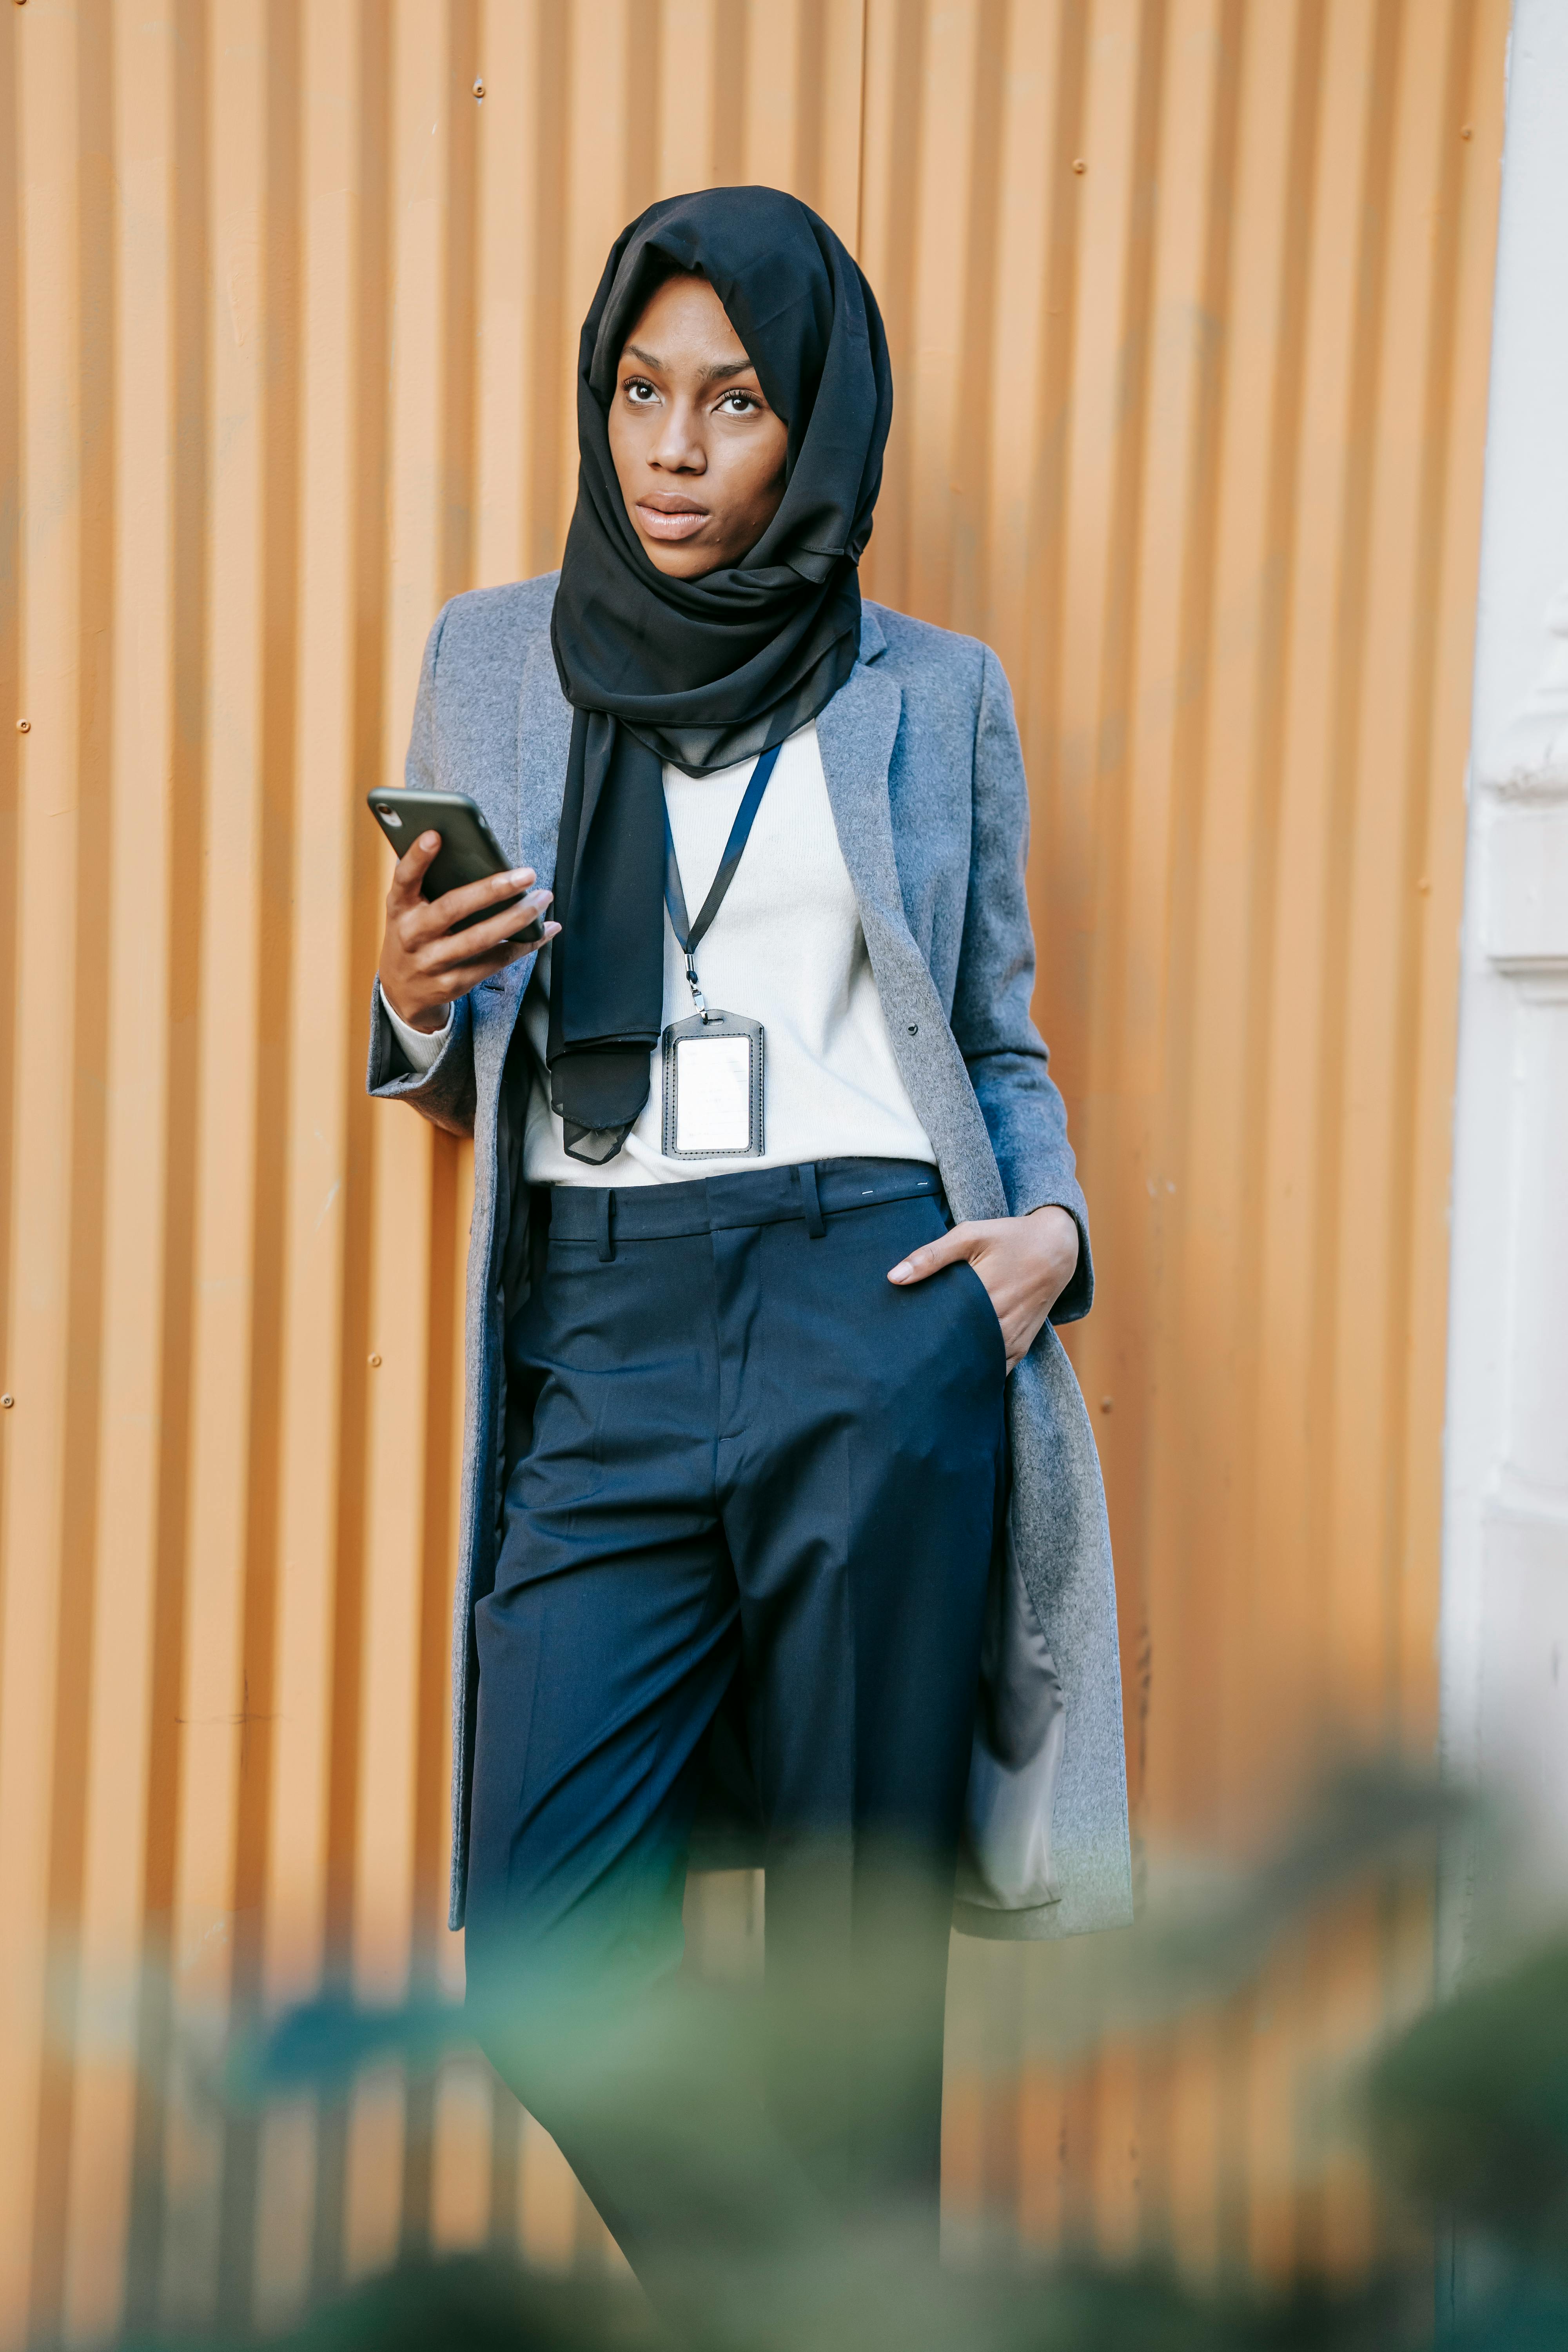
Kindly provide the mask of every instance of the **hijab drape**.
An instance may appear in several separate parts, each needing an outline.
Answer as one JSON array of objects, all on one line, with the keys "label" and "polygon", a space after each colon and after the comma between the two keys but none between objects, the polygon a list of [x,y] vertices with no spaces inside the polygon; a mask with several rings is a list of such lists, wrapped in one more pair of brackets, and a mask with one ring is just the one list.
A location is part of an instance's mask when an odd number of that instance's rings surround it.
[{"label": "hijab drape", "polygon": [[[858,562],[869,534],[891,411],[891,381],[883,327],[870,289],[841,240],[803,203],[769,188],[711,189],[653,205],[616,242],[581,332],[577,399],[581,472],[551,626],[557,667],[574,718],[557,856],[548,1055],[552,1107],[563,1117],[567,1153],[595,1164],[614,1155],[645,1104],[663,1014],[663,761],[694,776],[721,770],[780,741],[815,717],[850,675],[861,627]],[[784,496],[768,530],[740,562],[688,581],[665,576],[648,561],[624,504],[609,448],[608,418],[623,345],[658,284],[678,269],[700,273],[713,287],[787,435]]]}]

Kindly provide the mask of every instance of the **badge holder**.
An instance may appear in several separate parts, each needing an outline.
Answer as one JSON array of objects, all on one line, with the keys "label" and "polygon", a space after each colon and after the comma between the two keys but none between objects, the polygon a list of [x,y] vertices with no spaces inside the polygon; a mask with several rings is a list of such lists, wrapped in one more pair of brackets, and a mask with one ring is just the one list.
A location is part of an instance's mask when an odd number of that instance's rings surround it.
[{"label": "badge holder", "polygon": [[778,753],[775,746],[759,758],[738,813],[715,881],[695,923],[690,928],[666,809],[666,898],[675,936],[685,956],[686,976],[697,1012],[689,1018],[666,1026],[662,1035],[663,1155],[677,1160],[761,1156],[764,1149],[763,1091],[765,1034],[760,1022],[708,1006],[698,979],[694,955],[729,887]]},{"label": "badge holder", "polygon": [[665,1156],[674,1159],[762,1155],[764,1149],[763,1102],[764,1032],[760,1022],[721,1012],[699,1014],[666,1027],[662,1036],[663,1148]]}]

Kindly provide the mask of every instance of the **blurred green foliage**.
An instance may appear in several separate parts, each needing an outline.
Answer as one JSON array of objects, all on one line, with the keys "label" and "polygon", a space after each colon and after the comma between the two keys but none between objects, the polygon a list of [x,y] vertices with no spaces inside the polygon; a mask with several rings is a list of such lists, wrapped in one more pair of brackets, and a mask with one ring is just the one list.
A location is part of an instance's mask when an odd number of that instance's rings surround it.
[{"label": "blurred green foliage", "polygon": [[[495,2258],[415,2259],[321,2306],[272,2343],[295,2352],[1394,2352],[1436,2341],[1461,2352],[1568,2352],[1568,1942],[1464,1990],[1418,2020],[1370,2063],[1360,2113],[1386,2191],[1415,2220],[1407,2264],[1352,2288],[1204,2292],[1155,2270],[931,2268],[920,2232],[891,2217],[851,2230],[785,2173],[788,2158],[761,2124],[757,2048],[782,2030],[776,2009],[755,1994],[672,2000],[607,2035],[598,2022],[576,2056],[558,2014],[542,2035],[582,2097],[614,2104],[672,2211],[686,2199],[724,2217],[659,2284],[660,2320],[637,2288],[616,2278],[546,2280]],[[1455,1822],[1453,1803],[1429,1784],[1383,1772],[1342,1777],[1286,1843],[1250,1874],[1202,1878],[1157,1903],[1139,1930],[1121,1939],[1086,1939],[1057,1978],[1058,2047],[1070,2052],[1092,2030],[1132,2031],[1254,1978],[1276,1943],[1370,1869],[1402,1865]],[[416,2001],[393,2012],[319,2000],[234,2053],[227,2095],[244,2105],[309,2085],[330,2095],[368,2063],[431,2066],[466,2029],[447,2006]],[[854,2002],[826,1982],[782,2028],[826,2108],[858,2027]],[[235,2339],[168,2337],[120,2352],[229,2352]],[[744,2221],[765,2201],[776,2226],[754,2237]]]},{"label": "blurred green foliage", "polygon": [[1544,1950],[1500,1979],[1474,1988],[1418,2021],[1374,2065],[1370,2087],[1374,2138],[1384,2169],[1424,2202],[1496,2239],[1520,2256],[1568,2277],[1568,1945]]}]

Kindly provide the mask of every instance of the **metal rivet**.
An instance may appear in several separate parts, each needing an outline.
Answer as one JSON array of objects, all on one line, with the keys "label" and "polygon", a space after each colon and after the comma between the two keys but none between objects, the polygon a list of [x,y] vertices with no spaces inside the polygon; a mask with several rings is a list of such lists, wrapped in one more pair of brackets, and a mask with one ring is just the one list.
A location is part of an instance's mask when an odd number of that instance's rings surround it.
[{"label": "metal rivet", "polygon": [[1081,157],[1073,158],[1071,168],[1075,174],[1083,175],[1087,171],[1087,161]]},{"label": "metal rivet", "polygon": [[379,1352],[373,1352],[368,1357],[367,1361],[370,1367],[374,1368],[381,1367],[382,1358]]},{"label": "metal rivet", "polygon": [[1112,1409],[1112,1399],[1109,1396],[1103,1396],[1100,1402],[1100,1409],[1102,1414],[1109,1414]]},{"label": "metal rivet", "polygon": [[1473,136],[1473,126],[1468,123],[1461,126],[1460,134],[1461,140],[1469,141]]},{"label": "metal rivet", "polygon": [[1423,895],[1429,895],[1432,886],[1429,878],[1424,876],[1418,879],[1416,887],[1419,893]]},{"label": "metal rivet", "polygon": [[16,731],[24,734],[30,731],[31,721],[24,718],[16,721]]},{"label": "metal rivet", "polygon": [[482,76],[476,78],[472,85],[473,94],[478,101],[482,101],[485,92],[485,85]]},{"label": "metal rivet", "polygon": [[0,1409],[9,1410],[13,1408],[16,1401],[14,1395],[8,1392],[0,1396]]},{"label": "metal rivet", "polygon": [[909,1034],[912,1036],[918,1034],[918,1024],[910,1024],[909,1026]]}]

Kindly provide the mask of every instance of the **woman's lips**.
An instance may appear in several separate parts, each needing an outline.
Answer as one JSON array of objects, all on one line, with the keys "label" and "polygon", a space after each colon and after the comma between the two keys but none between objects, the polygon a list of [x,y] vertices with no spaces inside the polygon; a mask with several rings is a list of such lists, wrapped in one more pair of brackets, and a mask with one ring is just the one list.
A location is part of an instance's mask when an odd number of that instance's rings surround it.
[{"label": "woman's lips", "polygon": [[637,510],[644,528],[649,535],[660,541],[670,541],[686,540],[697,533],[710,519],[706,510],[696,509],[664,509],[639,500]]}]

